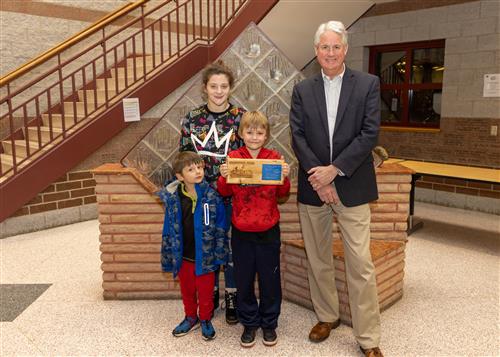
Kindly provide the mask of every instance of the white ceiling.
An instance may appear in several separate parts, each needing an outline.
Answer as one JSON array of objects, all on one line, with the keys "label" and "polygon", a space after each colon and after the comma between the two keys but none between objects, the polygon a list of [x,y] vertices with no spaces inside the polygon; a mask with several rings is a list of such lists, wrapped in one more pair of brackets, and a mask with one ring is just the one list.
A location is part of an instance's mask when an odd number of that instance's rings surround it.
[{"label": "white ceiling", "polygon": [[268,14],[259,24],[259,27],[268,35],[278,48],[284,52],[297,68],[302,68],[314,57],[313,38],[315,32],[319,24],[332,20],[336,20],[341,21],[348,27],[376,3],[390,2],[394,0],[280,0]]}]

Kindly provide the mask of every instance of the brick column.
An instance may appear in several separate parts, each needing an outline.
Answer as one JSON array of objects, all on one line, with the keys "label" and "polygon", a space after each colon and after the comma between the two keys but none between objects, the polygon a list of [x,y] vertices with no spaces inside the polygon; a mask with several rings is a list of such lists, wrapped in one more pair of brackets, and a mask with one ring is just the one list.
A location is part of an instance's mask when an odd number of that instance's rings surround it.
[{"label": "brick column", "polygon": [[174,281],[171,274],[162,273],[160,262],[160,251],[161,235],[164,213],[160,199],[153,194],[156,188],[136,170],[132,168],[124,168],[119,164],[105,164],[94,170],[100,227],[100,245],[103,276],[104,299],[132,299],[180,297],[178,283]]},{"label": "brick column", "polygon": [[[377,181],[379,193],[379,199],[369,205],[372,213],[372,221],[370,226],[372,239],[370,247],[373,261],[375,266],[379,303],[382,312],[403,296],[403,287],[405,247],[407,239],[406,229],[409,210],[409,194],[411,187],[411,177],[412,171],[398,164],[386,164],[377,169]],[[281,255],[283,294],[284,298],[307,308],[312,309],[307,272],[307,258],[303,243],[298,214],[295,188],[289,201],[280,207],[282,238],[284,242]],[[348,288],[346,280],[344,257],[340,231],[334,218],[332,234],[334,239],[332,254],[334,259],[336,279],[335,283],[339,294],[340,312],[340,317],[343,323],[351,326],[351,317],[348,296]]]},{"label": "brick column", "polygon": [[[411,187],[411,170],[398,164],[385,164],[376,170],[379,195],[379,199],[369,204],[372,212],[371,229],[371,235],[372,239],[396,240],[403,241],[407,239],[406,228],[407,230],[407,220],[409,212],[409,194]],[[292,187],[290,199],[284,204],[280,206],[282,240],[289,240],[302,239],[300,227],[296,197],[296,187]],[[340,238],[340,231],[334,218],[333,231],[332,231],[334,238]]]},{"label": "brick column", "polygon": [[[379,304],[381,311],[385,310],[402,297],[403,293],[404,261],[405,242],[400,241],[372,240],[370,248],[375,267]],[[313,308],[310,295],[307,274],[307,257],[302,240],[289,240],[284,242],[281,255],[283,298],[309,309]],[[345,265],[343,248],[341,240],[336,239],[333,244],[332,251],[335,267],[335,282],[339,297],[341,322],[351,326],[351,316],[349,302],[349,294],[345,271]]]}]

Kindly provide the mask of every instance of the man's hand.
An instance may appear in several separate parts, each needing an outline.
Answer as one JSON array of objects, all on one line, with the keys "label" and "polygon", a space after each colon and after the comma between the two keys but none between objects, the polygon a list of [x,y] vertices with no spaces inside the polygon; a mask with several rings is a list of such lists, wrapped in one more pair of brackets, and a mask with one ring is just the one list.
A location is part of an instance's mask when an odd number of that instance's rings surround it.
[{"label": "man's hand", "polygon": [[332,185],[328,184],[324,186],[323,186],[317,190],[316,191],[320,198],[324,203],[329,204],[333,203],[334,204],[338,204],[340,200],[339,199],[338,195],[335,188]]},{"label": "man's hand", "polygon": [[316,191],[321,187],[330,184],[334,180],[338,173],[338,169],[332,165],[326,166],[318,166],[314,167],[308,171],[309,177],[308,179],[310,183]]}]

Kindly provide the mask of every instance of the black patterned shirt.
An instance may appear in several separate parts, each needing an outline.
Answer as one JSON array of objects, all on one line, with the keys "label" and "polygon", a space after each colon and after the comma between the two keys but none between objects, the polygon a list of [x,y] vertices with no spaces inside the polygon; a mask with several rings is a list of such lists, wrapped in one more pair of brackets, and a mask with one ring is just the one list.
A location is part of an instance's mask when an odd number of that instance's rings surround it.
[{"label": "black patterned shirt", "polygon": [[217,113],[211,112],[206,105],[201,106],[189,112],[181,122],[181,129],[180,146],[179,151],[193,151],[198,153],[204,158],[205,164],[205,178],[213,187],[219,175],[219,166],[224,163],[227,155],[231,151],[237,149],[243,145],[243,141],[238,135],[238,129],[241,117],[245,110],[231,104],[225,112]]}]

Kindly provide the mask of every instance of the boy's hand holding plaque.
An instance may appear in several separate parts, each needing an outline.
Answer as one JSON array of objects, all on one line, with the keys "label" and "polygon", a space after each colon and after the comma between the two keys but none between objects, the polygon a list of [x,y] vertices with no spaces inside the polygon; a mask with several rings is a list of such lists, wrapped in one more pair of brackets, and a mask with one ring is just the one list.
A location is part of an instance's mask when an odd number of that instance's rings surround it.
[{"label": "boy's hand holding plaque", "polygon": [[272,185],[278,185],[283,184],[284,177],[283,172],[283,168],[284,160],[280,160],[276,159],[272,160],[266,159],[248,159],[232,158],[228,157],[227,160],[228,173],[226,179],[229,184],[249,184]]}]

